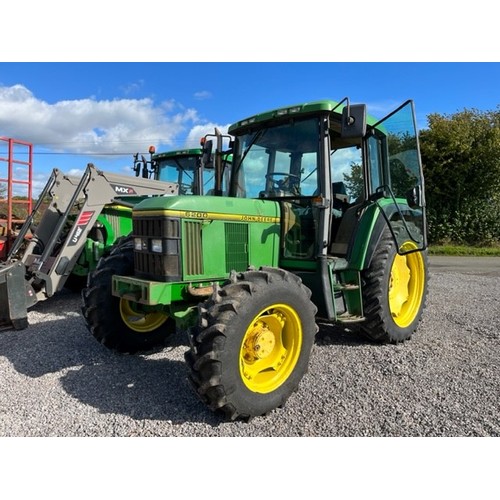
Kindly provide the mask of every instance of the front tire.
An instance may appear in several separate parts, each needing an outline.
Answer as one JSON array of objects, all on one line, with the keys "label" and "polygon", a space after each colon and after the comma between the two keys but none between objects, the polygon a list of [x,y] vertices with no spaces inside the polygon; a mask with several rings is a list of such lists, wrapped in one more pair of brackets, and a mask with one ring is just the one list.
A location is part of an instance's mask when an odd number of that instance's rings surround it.
[{"label": "front tire", "polygon": [[91,333],[98,341],[111,350],[121,353],[132,354],[149,351],[164,347],[166,338],[175,332],[175,323],[173,319],[163,312],[142,310],[138,304],[112,295],[111,291],[112,275],[133,276],[134,271],[133,256],[133,241],[130,236],[119,241],[109,255],[100,259],[95,271],[88,276],[87,286],[82,292],[82,314]]},{"label": "front tire", "polygon": [[199,308],[200,314],[198,326],[190,331],[190,350],[184,355],[190,371],[190,380],[199,397],[211,410],[221,413],[229,420],[244,419],[264,415],[276,408],[283,406],[292,393],[296,391],[302,378],[306,372],[317,328],[315,321],[316,308],[310,300],[311,293],[297,276],[282,270],[271,268],[262,268],[258,271],[248,271],[237,275],[221,288],[215,290],[214,295]]},{"label": "front tire", "polygon": [[410,339],[420,323],[426,303],[428,278],[428,256],[425,250],[419,252],[415,242],[408,238],[401,246],[402,250],[412,252],[402,255],[398,254],[395,241],[390,231],[387,227],[382,235],[369,267],[362,275],[364,313],[366,321],[361,327],[362,333],[371,340],[382,343],[397,343]]}]

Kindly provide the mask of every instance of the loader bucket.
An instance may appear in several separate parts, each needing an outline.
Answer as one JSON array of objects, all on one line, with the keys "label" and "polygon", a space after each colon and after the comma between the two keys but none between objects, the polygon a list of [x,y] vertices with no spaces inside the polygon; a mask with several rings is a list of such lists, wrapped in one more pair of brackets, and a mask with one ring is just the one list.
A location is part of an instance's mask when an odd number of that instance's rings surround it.
[{"label": "loader bucket", "polygon": [[28,327],[27,311],[28,307],[27,292],[25,277],[25,265],[21,262],[14,262],[0,267],[0,329],[13,329],[20,330]]}]

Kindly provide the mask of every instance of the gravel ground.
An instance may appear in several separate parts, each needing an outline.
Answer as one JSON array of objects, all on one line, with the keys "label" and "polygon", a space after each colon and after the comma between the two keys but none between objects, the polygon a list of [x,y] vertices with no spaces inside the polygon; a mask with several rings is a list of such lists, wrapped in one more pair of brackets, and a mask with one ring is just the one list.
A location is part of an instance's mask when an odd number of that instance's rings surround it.
[{"label": "gravel ground", "polygon": [[337,327],[322,325],[313,349],[309,371],[301,383],[300,390],[289,399],[285,407],[250,422],[224,422],[199,402],[187,382],[183,354],[187,347],[184,335],[173,336],[169,347],[159,353],[139,356],[120,356],[109,352],[90,336],[79,313],[80,295],[64,292],[29,311],[30,327],[24,331],[0,331],[0,437],[71,436],[180,436],[275,437],[445,436],[452,437],[481,436],[500,437],[500,314],[500,280],[498,276],[432,271],[427,308],[421,326],[411,341],[395,346],[372,345],[356,334]]}]

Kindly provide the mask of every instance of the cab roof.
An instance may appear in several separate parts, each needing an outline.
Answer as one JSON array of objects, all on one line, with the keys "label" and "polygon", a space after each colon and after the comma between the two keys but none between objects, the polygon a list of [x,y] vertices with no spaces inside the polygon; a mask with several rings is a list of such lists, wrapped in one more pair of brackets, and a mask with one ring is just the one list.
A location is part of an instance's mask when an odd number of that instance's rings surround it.
[{"label": "cab roof", "polygon": [[[340,115],[345,104],[339,105],[339,102],[331,100],[320,100],[282,107],[254,115],[234,123],[228,128],[228,133],[232,135],[237,135],[237,131],[251,126],[255,124],[264,122],[287,116],[303,116],[309,114],[331,113],[334,109],[336,114]],[[375,125],[379,120],[367,114],[367,125]]]},{"label": "cab roof", "polygon": [[160,159],[171,158],[181,156],[199,156],[203,153],[201,148],[195,148],[193,149],[186,149],[171,151],[155,154],[153,156],[154,159]]}]

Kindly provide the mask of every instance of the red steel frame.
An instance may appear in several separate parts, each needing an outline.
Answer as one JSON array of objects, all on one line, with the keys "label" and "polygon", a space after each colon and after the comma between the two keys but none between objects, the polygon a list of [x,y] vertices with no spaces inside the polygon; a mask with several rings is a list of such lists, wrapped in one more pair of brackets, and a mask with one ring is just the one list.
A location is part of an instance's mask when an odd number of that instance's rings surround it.
[{"label": "red steel frame", "polygon": [[[28,216],[32,210],[32,192],[33,174],[32,170],[33,150],[33,145],[27,142],[10,138],[0,137],[0,146],[5,143],[7,150],[7,157],[0,157],[0,174],[3,175],[4,171],[1,162],[7,162],[6,177],[0,177],[0,184],[6,183],[7,187],[7,198],[0,198],[0,203],[5,203],[7,207],[7,218],[0,218],[0,225],[5,225],[8,247],[14,236],[14,224],[20,224],[26,220],[14,218],[14,212],[13,207],[15,204],[22,205],[26,205]],[[28,174],[27,179],[14,178],[14,165],[24,165],[28,167]],[[14,185],[19,185],[26,186],[26,199],[22,200],[14,200]],[[23,153],[27,152],[28,161],[15,158],[21,150]],[[1,150],[5,149],[1,147]]]}]

